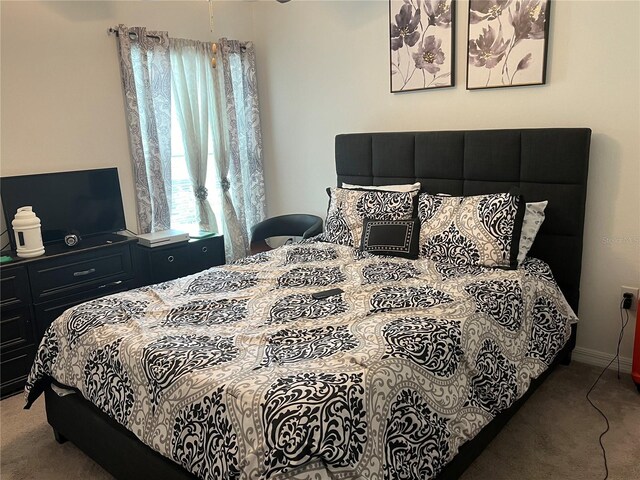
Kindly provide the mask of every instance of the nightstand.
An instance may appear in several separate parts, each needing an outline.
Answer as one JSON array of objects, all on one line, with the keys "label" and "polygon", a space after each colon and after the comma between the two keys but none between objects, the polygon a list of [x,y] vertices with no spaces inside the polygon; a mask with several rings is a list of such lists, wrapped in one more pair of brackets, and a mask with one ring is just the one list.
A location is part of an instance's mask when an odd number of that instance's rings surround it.
[{"label": "nightstand", "polygon": [[225,263],[224,244],[224,238],[221,234],[201,239],[192,239],[187,242],[183,242],[152,248],[137,244],[136,253],[137,263],[139,270],[141,285],[145,285],[163,282],[198,272]]}]

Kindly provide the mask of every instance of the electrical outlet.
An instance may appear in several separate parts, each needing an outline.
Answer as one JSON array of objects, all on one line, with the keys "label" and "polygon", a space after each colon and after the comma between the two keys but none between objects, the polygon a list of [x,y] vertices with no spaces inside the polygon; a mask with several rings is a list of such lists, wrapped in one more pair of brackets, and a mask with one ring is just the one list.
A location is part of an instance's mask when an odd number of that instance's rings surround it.
[{"label": "electrical outlet", "polygon": [[622,286],[621,288],[620,299],[619,301],[621,302],[624,294],[629,293],[633,295],[633,298],[632,298],[630,310],[636,310],[638,303],[638,299],[639,289],[634,287]]}]

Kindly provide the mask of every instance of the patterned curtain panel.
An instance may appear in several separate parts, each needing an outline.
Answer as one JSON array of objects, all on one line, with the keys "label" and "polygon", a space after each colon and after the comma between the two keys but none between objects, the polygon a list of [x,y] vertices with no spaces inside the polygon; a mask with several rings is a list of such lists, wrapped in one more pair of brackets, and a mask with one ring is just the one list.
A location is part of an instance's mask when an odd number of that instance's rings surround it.
[{"label": "patterned curtain panel", "polygon": [[225,133],[224,146],[224,155],[218,159],[222,189],[229,198],[237,219],[227,219],[227,214],[232,215],[229,209],[225,208],[225,219],[230,230],[225,232],[225,238],[228,261],[247,255],[249,243],[249,234],[251,227],[265,218],[265,196],[262,151],[262,140],[259,115],[259,107],[256,77],[255,50],[251,42],[242,42],[221,38],[218,43],[218,65],[216,72],[223,97],[220,106],[223,111],[219,119],[223,128],[217,130]]},{"label": "patterned curtain panel", "polygon": [[182,134],[187,169],[196,201],[199,225],[202,230],[217,232],[217,221],[208,199],[210,193],[206,187],[208,155],[209,110],[213,97],[216,93],[214,87],[211,60],[211,43],[180,39],[170,39],[171,70],[173,99]]},{"label": "patterned curtain panel", "polygon": [[135,182],[139,234],[170,228],[171,142],[171,75],[168,33],[147,31],[144,27],[136,27],[128,28],[123,25],[118,26],[118,45],[122,82],[124,91],[126,115]]},{"label": "patterned curtain panel", "polygon": [[[229,177],[229,166],[230,162],[229,147],[229,137],[227,133],[226,110],[223,98],[224,86],[223,76],[219,67],[213,75],[214,89],[215,95],[209,96],[209,120],[211,125],[213,152],[215,160],[218,184],[219,206],[221,210],[219,218],[224,236],[226,259],[230,261],[247,256],[248,243],[245,239],[249,236],[241,224],[231,193]],[[211,53],[211,59],[215,58],[218,65],[220,65],[219,54],[219,48],[216,54]]]}]

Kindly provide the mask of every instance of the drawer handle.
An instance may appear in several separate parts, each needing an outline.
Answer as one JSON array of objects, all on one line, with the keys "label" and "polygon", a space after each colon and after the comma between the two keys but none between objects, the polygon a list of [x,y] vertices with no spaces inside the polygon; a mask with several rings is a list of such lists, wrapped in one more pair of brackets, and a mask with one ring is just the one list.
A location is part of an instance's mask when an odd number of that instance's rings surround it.
[{"label": "drawer handle", "polygon": [[202,252],[205,253],[208,251],[208,248],[205,246],[202,247]]},{"label": "drawer handle", "polygon": [[96,272],[95,268],[92,268],[87,270],[74,272],[73,275],[74,277],[85,276]]},{"label": "drawer handle", "polygon": [[171,263],[174,261],[174,257],[173,255],[169,255],[167,258],[168,262]]},{"label": "drawer handle", "polygon": [[122,280],[118,280],[110,283],[99,286],[98,288],[103,288],[107,287],[114,286],[118,285],[122,283]]}]

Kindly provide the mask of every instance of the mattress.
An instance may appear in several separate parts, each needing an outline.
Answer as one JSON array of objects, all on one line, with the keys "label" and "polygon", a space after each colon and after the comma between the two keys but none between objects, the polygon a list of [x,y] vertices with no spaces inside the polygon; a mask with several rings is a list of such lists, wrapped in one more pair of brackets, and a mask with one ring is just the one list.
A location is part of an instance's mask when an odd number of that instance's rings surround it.
[{"label": "mattress", "polygon": [[[313,241],[283,247],[187,277],[94,300],[69,309],[51,325],[41,343],[24,392],[29,406],[50,380],[74,389],[152,448],[203,479],[306,478],[427,479],[436,476],[463,443],[526,392],[531,380],[542,374],[570,337],[570,323],[577,321],[544,262],[529,257],[516,271],[369,255],[345,246]],[[313,298],[312,293],[338,287],[344,292],[322,299]]]}]

